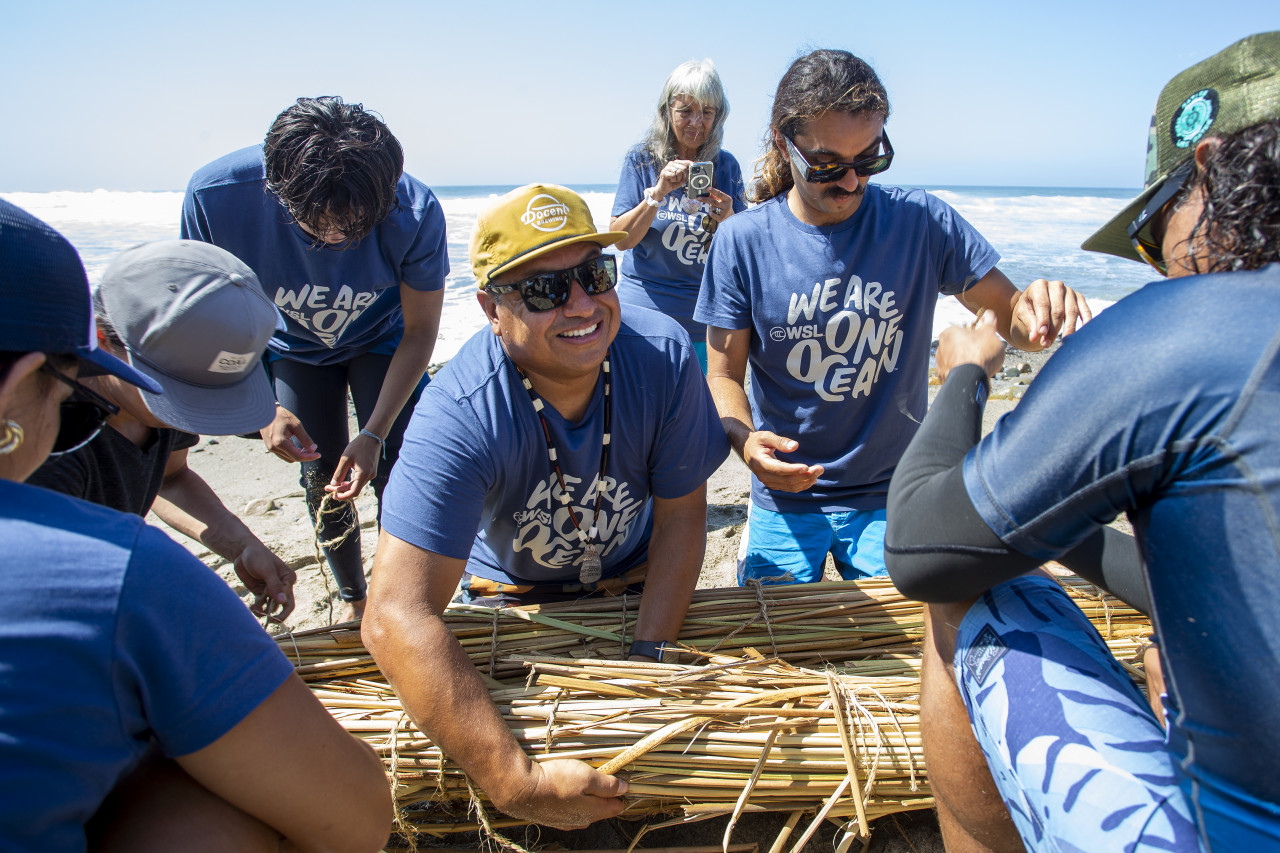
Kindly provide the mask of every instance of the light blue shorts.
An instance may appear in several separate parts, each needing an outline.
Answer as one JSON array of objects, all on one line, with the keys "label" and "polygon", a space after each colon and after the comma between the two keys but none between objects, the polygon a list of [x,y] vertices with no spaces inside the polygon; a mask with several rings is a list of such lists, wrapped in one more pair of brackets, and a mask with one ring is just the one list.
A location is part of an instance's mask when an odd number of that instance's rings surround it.
[{"label": "light blue shorts", "polygon": [[1107,648],[1094,627],[1055,582],[1043,577],[1022,577],[998,586],[984,594],[967,613],[957,632],[953,669],[973,727],[1002,797],[1029,851],[1199,851],[1203,849],[1174,759],[1165,746],[1165,736],[1148,703]]},{"label": "light blue shorts", "polygon": [[[887,576],[884,559],[885,510],[826,513],[784,513],[768,510],[752,504],[749,508],[748,530],[738,564],[738,584],[743,586],[749,578],[766,583],[816,582],[822,580],[825,557],[830,553],[841,576],[847,580]],[[790,580],[765,580],[790,574]]]}]

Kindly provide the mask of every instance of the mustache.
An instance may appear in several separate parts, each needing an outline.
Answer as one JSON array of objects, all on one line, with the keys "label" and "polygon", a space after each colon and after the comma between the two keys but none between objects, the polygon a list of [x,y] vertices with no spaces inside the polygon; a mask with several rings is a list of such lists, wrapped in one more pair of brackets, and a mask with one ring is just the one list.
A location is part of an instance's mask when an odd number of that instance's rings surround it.
[{"label": "mustache", "polygon": [[841,199],[848,197],[854,197],[863,195],[865,191],[865,185],[859,184],[855,190],[849,191],[837,186],[829,188],[823,191],[823,196],[828,198]]}]

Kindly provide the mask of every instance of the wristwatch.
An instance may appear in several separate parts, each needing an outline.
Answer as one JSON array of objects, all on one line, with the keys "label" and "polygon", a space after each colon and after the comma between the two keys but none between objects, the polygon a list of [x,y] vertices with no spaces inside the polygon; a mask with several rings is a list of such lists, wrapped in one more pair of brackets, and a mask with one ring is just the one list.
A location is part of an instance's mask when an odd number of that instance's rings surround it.
[{"label": "wristwatch", "polygon": [[660,207],[661,202],[654,199],[652,195],[654,189],[650,187],[645,189],[643,194],[645,202],[649,207],[656,208]]},{"label": "wristwatch", "polygon": [[638,640],[632,642],[628,651],[628,656],[641,655],[654,658],[657,661],[661,662],[666,648],[663,641],[642,641]]}]

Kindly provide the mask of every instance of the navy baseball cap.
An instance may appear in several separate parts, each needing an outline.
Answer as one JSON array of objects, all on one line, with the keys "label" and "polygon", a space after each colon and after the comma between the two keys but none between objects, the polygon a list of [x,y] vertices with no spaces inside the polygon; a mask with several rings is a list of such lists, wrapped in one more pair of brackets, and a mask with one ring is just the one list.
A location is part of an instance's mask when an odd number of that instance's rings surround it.
[{"label": "navy baseball cap", "polygon": [[40,352],[48,354],[71,354],[81,361],[83,375],[112,374],[151,393],[162,393],[157,383],[125,362],[97,347],[95,323],[88,281],[78,254],[66,238],[45,223],[7,201],[0,199],[0,349],[12,352]]}]

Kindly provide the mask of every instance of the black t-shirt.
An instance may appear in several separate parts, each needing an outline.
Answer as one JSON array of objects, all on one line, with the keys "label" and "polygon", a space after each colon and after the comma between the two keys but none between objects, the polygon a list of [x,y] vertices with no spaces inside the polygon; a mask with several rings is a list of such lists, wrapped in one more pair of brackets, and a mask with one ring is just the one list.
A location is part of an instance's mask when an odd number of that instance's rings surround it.
[{"label": "black t-shirt", "polygon": [[72,453],[49,459],[25,482],[123,512],[146,516],[160,489],[171,451],[189,448],[199,443],[199,436],[168,428],[153,430],[154,435],[144,448],[140,448],[122,434],[109,426],[104,426],[98,436],[86,446]]}]

